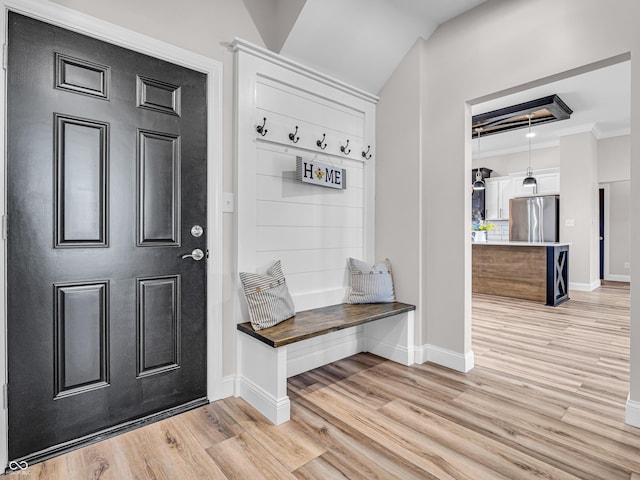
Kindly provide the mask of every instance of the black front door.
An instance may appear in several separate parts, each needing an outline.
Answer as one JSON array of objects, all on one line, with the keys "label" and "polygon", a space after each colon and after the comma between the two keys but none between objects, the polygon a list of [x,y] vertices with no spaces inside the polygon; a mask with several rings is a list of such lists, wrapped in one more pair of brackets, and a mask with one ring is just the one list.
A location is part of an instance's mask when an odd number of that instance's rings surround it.
[{"label": "black front door", "polygon": [[[181,256],[199,248],[206,253],[206,75],[13,13],[9,14],[7,194],[8,227],[7,258],[8,385],[9,459],[39,460],[74,445],[75,440],[159,413],[175,411],[206,402],[206,261]],[[203,235],[191,234],[194,225],[202,226]]]}]

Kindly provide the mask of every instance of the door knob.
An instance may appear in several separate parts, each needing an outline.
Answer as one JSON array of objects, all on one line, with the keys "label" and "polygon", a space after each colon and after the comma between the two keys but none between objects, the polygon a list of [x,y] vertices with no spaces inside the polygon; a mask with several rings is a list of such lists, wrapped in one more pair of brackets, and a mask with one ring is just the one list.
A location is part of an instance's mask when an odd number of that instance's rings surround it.
[{"label": "door knob", "polygon": [[199,261],[204,258],[205,254],[204,253],[201,249],[194,249],[190,254],[186,254],[181,257],[182,259],[191,258],[196,261]]}]

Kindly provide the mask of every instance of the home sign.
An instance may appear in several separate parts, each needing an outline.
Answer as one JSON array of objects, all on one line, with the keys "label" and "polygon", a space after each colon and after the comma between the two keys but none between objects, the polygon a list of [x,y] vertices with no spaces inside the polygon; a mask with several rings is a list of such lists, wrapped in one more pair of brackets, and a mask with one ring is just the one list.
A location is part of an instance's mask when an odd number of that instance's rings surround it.
[{"label": "home sign", "polygon": [[346,170],[332,165],[326,164],[312,160],[305,160],[301,157],[296,157],[296,179],[301,182],[338,189],[346,189]]}]

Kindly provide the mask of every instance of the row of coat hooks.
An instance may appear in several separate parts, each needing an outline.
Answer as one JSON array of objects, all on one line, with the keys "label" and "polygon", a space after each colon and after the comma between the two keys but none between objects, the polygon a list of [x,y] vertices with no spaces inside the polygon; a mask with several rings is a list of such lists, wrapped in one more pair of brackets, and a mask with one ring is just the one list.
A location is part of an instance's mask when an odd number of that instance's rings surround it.
[{"label": "row of coat hooks", "polygon": [[[266,117],[263,117],[263,124],[256,127],[256,131],[263,137],[268,133],[268,129],[266,127]],[[288,134],[289,140],[295,144],[301,139],[298,135],[298,126],[295,126],[295,131]],[[320,148],[321,150],[325,150],[327,146],[326,138],[326,134],[324,132],[322,138],[316,141],[316,146]],[[350,140],[348,138],[345,145],[340,145],[340,150],[343,154],[348,155],[350,154],[351,150],[349,147]],[[370,145],[368,145],[367,150],[361,152],[362,157],[367,160],[372,157],[372,153],[370,153]]]}]

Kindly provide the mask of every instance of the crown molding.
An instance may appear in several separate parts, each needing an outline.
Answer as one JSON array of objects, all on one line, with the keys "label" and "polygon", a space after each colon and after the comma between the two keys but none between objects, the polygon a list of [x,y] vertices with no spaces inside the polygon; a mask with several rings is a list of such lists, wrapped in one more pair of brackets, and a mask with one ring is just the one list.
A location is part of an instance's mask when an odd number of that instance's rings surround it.
[{"label": "crown molding", "polygon": [[253,55],[310,78],[367,101],[374,103],[378,103],[379,97],[325,74],[261,47],[237,37],[236,37],[228,44],[232,50],[244,52]]}]

